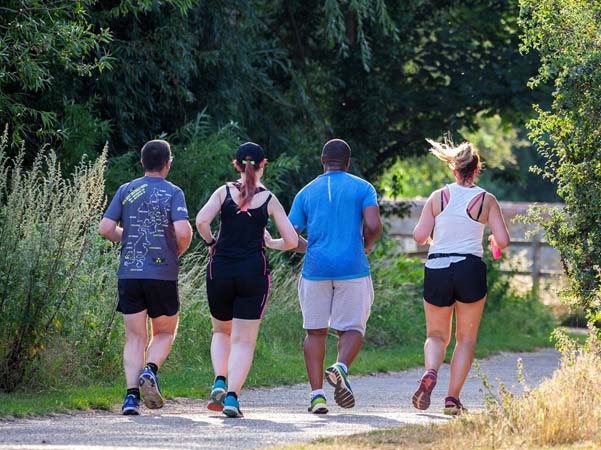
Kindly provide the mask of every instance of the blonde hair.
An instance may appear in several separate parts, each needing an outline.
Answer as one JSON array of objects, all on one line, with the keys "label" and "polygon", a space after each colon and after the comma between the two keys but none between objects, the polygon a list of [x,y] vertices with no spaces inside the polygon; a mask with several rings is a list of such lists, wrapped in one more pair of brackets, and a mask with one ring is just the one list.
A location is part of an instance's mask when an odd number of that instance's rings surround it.
[{"label": "blonde hair", "polygon": [[425,140],[431,145],[430,152],[439,159],[447,163],[452,170],[458,170],[462,178],[469,178],[473,176],[474,172],[480,165],[480,158],[477,148],[472,144],[468,142],[464,142],[456,146],[454,144],[450,138],[445,138],[442,143],[429,139]]}]

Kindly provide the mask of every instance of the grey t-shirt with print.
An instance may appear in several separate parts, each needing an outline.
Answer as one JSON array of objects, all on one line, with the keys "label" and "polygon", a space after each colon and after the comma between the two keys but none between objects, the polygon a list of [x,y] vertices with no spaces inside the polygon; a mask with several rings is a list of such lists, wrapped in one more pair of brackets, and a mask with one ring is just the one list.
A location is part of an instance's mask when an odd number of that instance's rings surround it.
[{"label": "grey t-shirt with print", "polygon": [[180,188],[160,177],[145,176],[120,186],[103,217],[122,223],[123,231],[118,279],[144,279],[177,280],[179,267],[176,238],[173,223],[177,221],[188,219],[188,212],[183,192]]}]

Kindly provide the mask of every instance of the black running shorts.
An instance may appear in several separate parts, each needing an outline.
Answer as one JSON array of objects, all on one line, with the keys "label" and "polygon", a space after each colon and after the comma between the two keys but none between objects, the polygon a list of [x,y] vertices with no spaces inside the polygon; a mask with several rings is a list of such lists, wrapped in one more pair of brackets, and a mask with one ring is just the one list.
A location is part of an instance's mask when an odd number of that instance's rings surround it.
[{"label": "black running shorts", "polygon": [[211,278],[207,272],[207,295],[211,314],[215,319],[223,321],[229,321],[234,318],[239,319],[254,320],[262,318],[264,312],[268,301],[270,280],[269,275],[262,275],[242,276],[230,278]]},{"label": "black running shorts", "polygon": [[424,289],[423,296],[425,301],[435,306],[446,307],[451,306],[457,301],[464,303],[473,303],[485,297],[487,293],[487,267],[480,257],[472,255],[467,255],[465,260],[452,264],[446,268],[435,269],[425,268],[424,285]]},{"label": "black running shorts", "polygon": [[124,314],[134,314],[146,310],[149,317],[154,318],[161,316],[174,316],[179,310],[178,282],[174,280],[136,279],[118,279],[118,285],[119,301],[116,309]]}]

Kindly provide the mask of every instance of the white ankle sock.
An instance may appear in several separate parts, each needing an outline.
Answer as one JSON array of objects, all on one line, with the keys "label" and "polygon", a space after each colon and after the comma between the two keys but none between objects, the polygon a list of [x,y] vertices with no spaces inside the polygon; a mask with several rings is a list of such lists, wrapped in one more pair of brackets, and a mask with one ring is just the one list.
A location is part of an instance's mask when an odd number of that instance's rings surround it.
[{"label": "white ankle sock", "polygon": [[311,399],[312,399],[317,395],[322,395],[325,399],[325,393],[323,389],[316,389],[311,392]]}]

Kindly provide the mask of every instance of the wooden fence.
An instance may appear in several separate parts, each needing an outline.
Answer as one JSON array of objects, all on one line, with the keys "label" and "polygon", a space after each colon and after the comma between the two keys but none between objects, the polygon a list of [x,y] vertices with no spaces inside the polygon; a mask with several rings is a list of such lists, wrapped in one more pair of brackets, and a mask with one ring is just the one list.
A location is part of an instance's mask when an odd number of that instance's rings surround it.
[{"label": "wooden fence", "polygon": [[[515,275],[530,276],[532,279],[532,287],[535,291],[539,287],[541,278],[558,277],[564,272],[558,269],[543,269],[541,257],[541,248],[552,248],[546,241],[540,239],[540,235],[536,235],[529,239],[512,239],[508,250],[518,250],[529,247],[530,251],[531,266],[529,271],[508,269],[501,268],[501,272]],[[422,258],[424,261],[427,257],[428,251],[428,246],[418,246],[417,250],[406,252],[406,254]],[[391,236],[398,239],[413,239],[412,233],[396,233],[392,232]],[[507,254],[507,250],[503,251]]]}]

